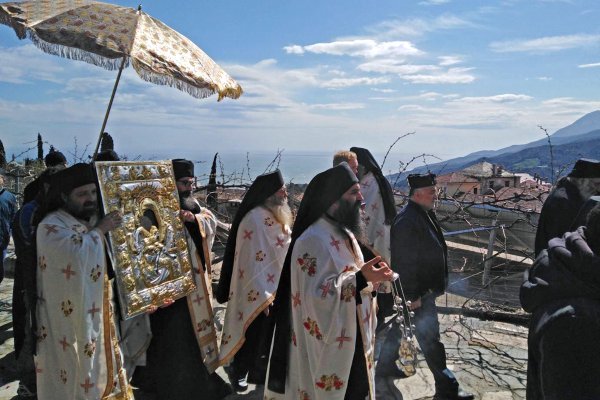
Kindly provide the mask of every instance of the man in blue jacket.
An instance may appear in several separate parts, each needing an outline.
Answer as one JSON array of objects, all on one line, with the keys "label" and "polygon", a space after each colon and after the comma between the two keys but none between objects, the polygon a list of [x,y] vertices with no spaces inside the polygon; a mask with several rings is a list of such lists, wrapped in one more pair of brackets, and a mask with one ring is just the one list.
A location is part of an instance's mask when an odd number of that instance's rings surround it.
[{"label": "man in blue jacket", "polygon": [[3,262],[6,250],[10,240],[10,226],[15,214],[17,210],[17,204],[16,197],[4,187],[4,177],[0,174],[0,249],[2,253],[0,260],[0,282],[2,282],[4,275],[4,267]]},{"label": "man in blue jacket", "polygon": [[435,299],[446,290],[448,280],[447,247],[440,227],[433,210],[437,195],[435,174],[413,174],[408,176],[408,182],[410,187],[409,202],[396,217],[391,227],[391,257],[392,267],[400,276],[406,303],[410,302],[409,309],[414,312],[413,322],[415,326],[415,334],[435,381],[435,400],[458,399],[473,399],[474,396],[461,390],[457,381],[452,372],[447,368],[445,348],[440,340],[439,325]]}]

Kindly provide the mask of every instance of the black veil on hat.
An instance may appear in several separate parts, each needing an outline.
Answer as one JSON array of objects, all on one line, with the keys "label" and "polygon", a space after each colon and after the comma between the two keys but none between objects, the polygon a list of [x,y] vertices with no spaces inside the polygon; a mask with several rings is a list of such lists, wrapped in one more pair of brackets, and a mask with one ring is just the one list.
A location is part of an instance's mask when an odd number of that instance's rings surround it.
[{"label": "black veil on hat", "polygon": [[194,177],[194,166],[193,162],[185,159],[173,159],[172,161],[175,178],[177,180],[186,177]]},{"label": "black veil on hat", "polygon": [[225,251],[218,285],[215,293],[217,301],[222,304],[228,301],[231,279],[233,268],[238,228],[242,220],[247,213],[256,207],[264,203],[266,199],[273,195],[285,184],[281,173],[278,169],[272,172],[258,176],[254,181],[245,195],[233,220],[229,233]]},{"label": "black veil on hat", "polygon": [[87,163],[78,163],[59,171],[52,175],[51,174],[50,181],[51,189],[57,190],[59,193],[68,194],[73,190],[78,187],[88,184],[97,183],[92,165]]},{"label": "black veil on hat", "polygon": [[49,152],[44,158],[44,162],[46,166],[47,167],[51,167],[67,163],[66,156],[65,158],[64,154],[59,151],[55,150],[54,147],[51,147]]},{"label": "black veil on hat", "polygon": [[366,172],[372,172],[377,182],[383,201],[385,216],[385,224],[390,226],[396,215],[395,199],[392,188],[388,180],[386,179],[377,162],[368,149],[356,147],[351,147],[350,151],[354,152],[357,156],[358,163],[364,167]]},{"label": "black veil on hat", "polygon": [[292,251],[296,240],[306,229],[314,223],[353,185],[359,183],[358,179],[345,161],[336,166],[318,174],[310,181],[302,199],[292,231],[290,244],[283,267],[274,303],[275,333],[273,341],[273,348],[271,353],[268,388],[274,392],[284,394],[288,359],[288,348],[290,341],[290,325],[291,317],[290,312],[291,278],[290,271]]}]

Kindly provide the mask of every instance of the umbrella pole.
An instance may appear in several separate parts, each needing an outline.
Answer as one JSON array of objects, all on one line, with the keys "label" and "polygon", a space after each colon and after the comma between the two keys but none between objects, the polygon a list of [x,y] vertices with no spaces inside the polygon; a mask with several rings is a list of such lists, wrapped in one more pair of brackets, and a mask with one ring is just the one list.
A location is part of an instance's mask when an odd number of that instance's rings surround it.
[{"label": "umbrella pole", "polygon": [[113,89],[109,103],[106,112],[102,126],[100,132],[95,150],[92,159],[95,159],[98,153],[103,134],[105,129],[112,105],[120,79],[126,60],[126,56],[124,56],[121,62],[116,80]]}]

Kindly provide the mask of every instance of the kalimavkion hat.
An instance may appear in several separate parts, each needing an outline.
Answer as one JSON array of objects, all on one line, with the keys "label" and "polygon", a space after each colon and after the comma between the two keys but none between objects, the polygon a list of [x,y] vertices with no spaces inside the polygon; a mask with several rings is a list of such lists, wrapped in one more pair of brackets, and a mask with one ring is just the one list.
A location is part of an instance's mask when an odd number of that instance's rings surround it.
[{"label": "kalimavkion hat", "polygon": [[568,176],[575,178],[600,178],[600,161],[592,159],[580,159],[576,161],[576,162],[572,170]]},{"label": "kalimavkion hat", "polygon": [[411,189],[417,189],[427,187],[436,186],[436,175],[431,173],[427,174],[410,174],[407,178],[409,185]]},{"label": "kalimavkion hat", "polygon": [[185,159],[173,159],[172,162],[174,171],[175,179],[178,180],[185,177],[194,177],[194,166],[193,162]]},{"label": "kalimavkion hat", "polygon": [[68,195],[73,189],[89,184],[96,183],[95,175],[91,164],[85,163],[78,163],[59,171],[50,177],[50,186],[52,186],[60,192]]}]

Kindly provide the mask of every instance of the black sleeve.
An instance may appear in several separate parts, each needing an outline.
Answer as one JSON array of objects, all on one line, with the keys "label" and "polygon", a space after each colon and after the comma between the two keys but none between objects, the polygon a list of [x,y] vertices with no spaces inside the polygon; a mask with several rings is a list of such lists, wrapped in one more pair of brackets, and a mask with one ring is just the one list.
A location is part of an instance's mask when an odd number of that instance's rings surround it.
[{"label": "black sleeve", "polygon": [[391,248],[391,268],[399,274],[406,300],[416,300],[420,295],[418,280],[419,262],[419,230],[417,224],[406,217],[397,219],[391,228],[391,236],[390,240]]},{"label": "black sleeve", "polygon": [[362,304],[362,299],[360,295],[361,291],[368,286],[368,283],[365,278],[361,270],[356,273],[356,282],[357,284],[355,296],[356,302],[358,304]]}]

